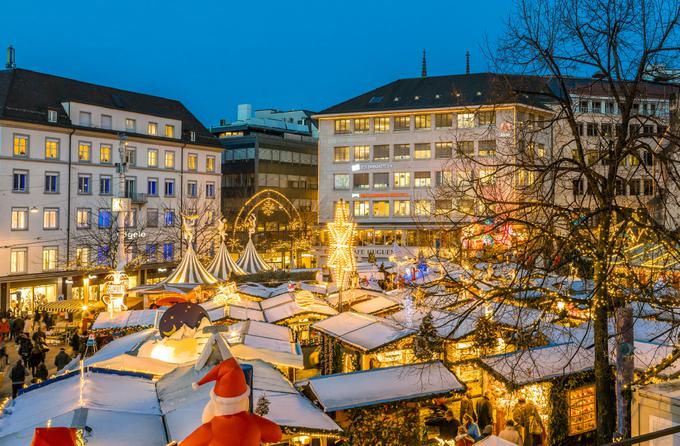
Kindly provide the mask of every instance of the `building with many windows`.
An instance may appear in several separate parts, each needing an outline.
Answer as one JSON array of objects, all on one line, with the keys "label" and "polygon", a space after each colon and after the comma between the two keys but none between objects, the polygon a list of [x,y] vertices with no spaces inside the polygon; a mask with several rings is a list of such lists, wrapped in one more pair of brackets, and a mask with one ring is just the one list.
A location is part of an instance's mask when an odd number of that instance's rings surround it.
[{"label": "building with many windows", "polygon": [[[132,286],[154,279],[181,251],[178,232],[179,215],[199,207],[208,220],[219,214],[221,148],[216,138],[178,101],[83,82],[26,70],[12,68],[0,72],[0,176],[3,182],[0,193],[3,204],[0,214],[0,308],[16,307],[28,311],[62,297],[97,297],[106,271],[115,263],[118,234],[116,227],[117,212],[112,207],[112,198],[124,196],[130,199],[131,208],[125,215],[126,256],[131,265],[144,264],[130,273]],[[126,168],[124,185],[118,178],[123,164]]]},{"label": "building with many windows", "polygon": [[[496,178],[493,168],[506,147],[520,147],[532,163],[550,159],[553,147],[569,146],[570,131],[553,124],[554,110],[546,94],[551,85],[545,78],[487,73],[400,79],[324,110],[315,116],[319,123],[319,222],[332,221],[335,204],[341,199],[348,203],[350,212],[358,226],[358,256],[364,260],[372,253],[378,260],[389,258],[394,244],[405,246],[416,252],[421,248],[458,248],[461,243],[461,232],[466,221],[479,221],[487,212],[479,201],[459,194],[455,199],[440,192],[446,188],[460,188],[474,181],[477,189],[500,190],[504,180],[515,189],[527,189],[535,180],[533,171],[519,167],[510,178]],[[616,106],[597,79],[574,79],[571,89],[581,125],[577,131],[594,136],[616,131]],[[674,90],[666,84],[648,83],[634,111],[642,116],[653,116],[648,125],[630,130],[656,137],[665,129],[658,121],[668,121],[670,101]],[[645,169],[630,169],[640,174],[620,182],[620,194],[631,197],[631,203],[637,205],[643,200],[653,202],[652,182],[642,176]],[[574,180],[573,184],[560,184],[556,199],[567,199],[587,207],[587,201],[573,198],[586,193],[582,184]],[[637,159],[626,160],[631,166],[648,162],[651,172],[652,159]],[[318,255],[323,258],[325,252],[320,248]],[[601,156],[593,149],[593,157]],[[485,160],[490,170],[485,172]]]},{"label": "building with many windows", "polygon": [[[303,222],[314,225],[317,220],[318,179],[317,172],[317,129],[309,111],[297,110],[284,112],[271,109],[259,110],[253,114],[249,104],[241,104],[238,109],[238,119],[230,124],[225,121],[211,128],[212,133],[218,137],[224,148],[222,156],[222,213],[232,221],[249,198],[261,191],[271,189],[284,195],[300,213]],[[269,210],[257,209],[257,233],[255,241],[266,259],[283,267],[290,265],[290,249],[285,249],[285,245],[290,242],[289,219],[285,212],[276,212],[267,216]]]}]

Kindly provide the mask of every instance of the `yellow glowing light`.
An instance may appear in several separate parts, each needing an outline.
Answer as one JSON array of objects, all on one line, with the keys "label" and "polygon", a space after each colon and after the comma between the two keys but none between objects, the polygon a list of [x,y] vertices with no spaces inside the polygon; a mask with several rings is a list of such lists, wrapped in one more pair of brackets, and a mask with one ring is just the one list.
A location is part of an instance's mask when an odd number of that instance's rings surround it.
[{"label": "yellow glowing light", "polygon": [[336,204],[334,217],[334,221],[327,224],[330,239],[329,254],[327,264],[333,272],[333,276],[338,287],[342,288],[347,273],[355,270],[356,266],[354,253],[353,249],[355,240],[356,228],[356,224],[350,219],[348,210],[343,199]]}]

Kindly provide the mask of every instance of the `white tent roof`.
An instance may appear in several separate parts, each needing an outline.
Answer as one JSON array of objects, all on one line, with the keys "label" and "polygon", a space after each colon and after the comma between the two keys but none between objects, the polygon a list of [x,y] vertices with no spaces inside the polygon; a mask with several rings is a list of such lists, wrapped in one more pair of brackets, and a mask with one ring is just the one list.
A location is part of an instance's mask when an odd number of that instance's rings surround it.
[{"label": "white tent roof", "polygon": [[366,314],[351,312],[344,312],[328,318],[314,323],[312,327],[341,341],[364,351],[369,351],[414,334],[415,331],[406,328],[386,319]]},{"label": "white tent roof", "polygon": [[257,252],[251,237],[248,242],[245,249],[236,263],[243,271],[252,274],[264,271],[270,271],[275,269],[262,259]]},{"label": "white tent roof", "polygon": [[99,314],[92,327],[93,330],[133,327],[143,327],[154,326],[165,310],[157,309],[149,309],[145,310],[130,310],[113,313],[113,317],[108,311],[104,311]]},{"label": "white tent roof", "polygon": [[229,280],[231,276],[238,275],[242,275],[246,274],[233,260],[223,240],[213,260],[207,269],[214,277],[225,281]]},{"label": "white tent roof", "polygon": [[[261,361],[241,361],[253,366],[254,375],[253,392],[254,404],[262,394],[270,401],[270,411],[265,417],[284,427],[298,428],[304,430],[316,430],[330,432],[341,432],[340,428],[325,414],[304,397],[273,367]],[[196,381],[210,369],[207,367],[198,373],[191,367],[183,367],[162,378],[157,385],[161,407],[166,416],[166,422],[171,440],[181,441],[199,425],[202,409],[209,399],[209,393],[214,383],[203,385],[196,391],[192,391],[191,383]]]},{"label": "white tent roof", "polygon": [[[79,414],[85,416],[83,424],[92,428],[93,432],[88,444],[96,446],[103,445],[163,445],[167,443],[160,414],[160,407],[156,394],[155,385],[152,381],[142,378],[90,372],[85,375],[82,390],[83,407],[89,410]],[[52,426],[72,426],[74,414],[80,407],[80,374],[75,374],[54,380],[41,387],[26,392],[15,399],[9,408],[12,413],[0,419],[0,445],[29,445],[35,427],[45,426],[50,419]]]},{"label": "white tent roof", "polygon": [[306,383],[325,412],[330,412],[346,409],[381,404],[390,402],[415,399],[453,392],[462,392],[465,388],[453,373],[446,368],[440,361],[432,363],[409,365],[375,369],[356,372],[315,377],[309,379]]}]

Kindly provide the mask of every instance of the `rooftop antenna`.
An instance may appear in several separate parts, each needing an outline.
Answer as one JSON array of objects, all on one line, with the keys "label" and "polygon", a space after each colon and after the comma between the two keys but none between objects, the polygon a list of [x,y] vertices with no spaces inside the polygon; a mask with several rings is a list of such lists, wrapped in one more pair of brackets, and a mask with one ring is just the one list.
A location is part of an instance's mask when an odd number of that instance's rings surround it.
[{"label": "rooftop antenna", "polygon": [[426,53],[425,49],[423,49],[422,60],[421,77],[423,78],[427,77],[427,68]]},{"label": "rooftop antenna", "polygon": [[468,51],[466,51],[466,74],[470,74],[470,52]]},{"label": "rooftop antenna", "polygon": [[14,69],[16,68],[15,59],[15,50],[12,45],[9,45],[7,49],[7,59],[6,68],[9,69]]}]

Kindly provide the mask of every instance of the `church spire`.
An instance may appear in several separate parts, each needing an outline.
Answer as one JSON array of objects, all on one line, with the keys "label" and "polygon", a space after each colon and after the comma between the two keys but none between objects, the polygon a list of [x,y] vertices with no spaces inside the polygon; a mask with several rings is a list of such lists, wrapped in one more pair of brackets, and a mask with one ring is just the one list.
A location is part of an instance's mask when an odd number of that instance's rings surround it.
[{"label": "church spire", "polygon": [[425,49],[423,49],[422,58],[421,77],[423,78],[427,77],[427,68],[426,53]]}]

